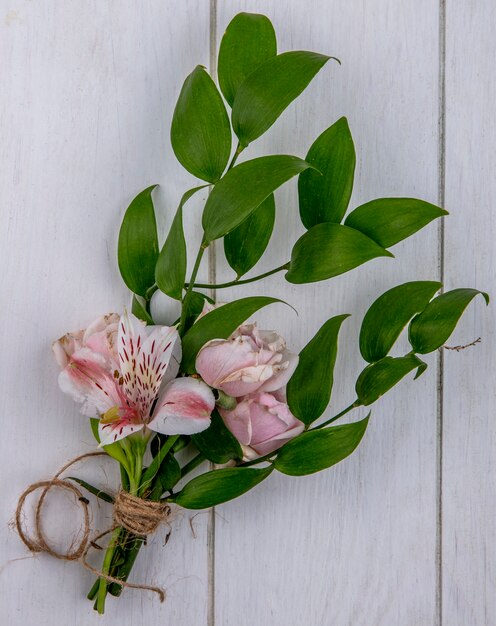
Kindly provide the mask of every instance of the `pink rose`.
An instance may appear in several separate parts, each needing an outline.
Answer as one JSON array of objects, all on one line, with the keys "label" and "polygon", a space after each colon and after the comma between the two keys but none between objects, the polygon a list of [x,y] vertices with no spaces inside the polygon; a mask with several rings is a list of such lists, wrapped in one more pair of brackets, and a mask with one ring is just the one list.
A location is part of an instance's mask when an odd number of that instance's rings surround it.
[{"label": "pink rose", "polygon": [[259,391],[274,391],[284,386],[293,374],[298,362],[298,356],[287,350],[284,339],[274,332],[258,330],[255,324],[240,326],[229,339],[215,339],[205,344],[198,354],[196,361],[196,370],[207,384],[233,397],[239,397]]},{"label": "pink rose", "polygon": [[273,394],[265,392],[259,392],[249,395],[242,399],[234,409],[229,411],[218,408],[226,425],[243,447],[244,454],[247,459],[252,459],[265,455],[278,449],[285,443],[303,432],[305,425],[291,413],[287,404],[279,399]]},{"label": "pink rose", "polygon": [[52,348],[57,362],[62,369],[68,365],[70,357],[83,348],[88,348],[92,351],[101,355],[109,367],[117,366],[117,348],[116,348],[118,329],[119,315],[112,313],[100,317],[90,324],[87,329],[74,332],[68,333],[53,343]]}]

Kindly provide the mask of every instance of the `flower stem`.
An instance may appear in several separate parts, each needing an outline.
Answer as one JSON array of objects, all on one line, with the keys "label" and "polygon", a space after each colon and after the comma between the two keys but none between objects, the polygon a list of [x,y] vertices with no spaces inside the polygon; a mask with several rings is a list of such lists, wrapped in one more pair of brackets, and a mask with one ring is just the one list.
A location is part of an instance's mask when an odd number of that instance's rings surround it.
[{"label": "flower stem", "polygon": [[[209,289],[221,289],[239,285],[247,284],[253,282],[257,281],[276,273],[285,270],[289,268],[289,262],[288,262],[280,266],[257,276],[247,279],[240,280],[236,280],[224,283],[218,284],[210,284],[196,283],[192,286],[196,288]],[[191,285],[191,283],[186,283],[188,289]]]},{"label": "flower stem", "polygon": [[227,171],[231,170],[235,164],[237,159],[241,153],[244,149],[244,148],[238,141],[238,144],[236,150],[228,167]]},{"label": "flower stem", "polygon": [[[112,534],[112,536],[104,558],[102,569],[102,574],[108,575],[110,571],[111,562],[120,537],[121,528],[115,528]],[[96,601],[96,609],[99,614],[103,614],[105,607],[105,599],[107,594],[108,582],[103,578],[99,578],[99,584],[98,593]]]},{"label": "flower stem", "polygon": [[182,467],[181,472],[181,478],[188,474],[190,472],[201,464],[207,458],[201,453],[200,453],[194,457],[186,464]]},{"label": "flower stem", "polygon": [[202,240],[195,262],[192,272],[190,281],[187,285],[186,293],[183,299],[181,315],[180,321],[181,335],[187,330],[186,325],[188,310],[189,297],[192,290],[194,286],[194,282],[198,273],[202,258],[206,248],[208,247],[204,240],[203,242]]},{"label": "flower stem", "polygon": [[352,410],[360,405],[357,400],[352,404],[339,413],[335,416],[328,420],[318,425],[311,429],[309,430],[315,430],[323,428],[327,426],[340,418]]}]

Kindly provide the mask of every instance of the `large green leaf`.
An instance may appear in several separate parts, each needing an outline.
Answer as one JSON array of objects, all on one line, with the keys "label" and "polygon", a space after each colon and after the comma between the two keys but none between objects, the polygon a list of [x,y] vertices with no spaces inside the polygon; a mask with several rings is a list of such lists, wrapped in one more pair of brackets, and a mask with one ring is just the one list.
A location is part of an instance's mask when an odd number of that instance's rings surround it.
[{"label": "large green leaf", "polygon": [[409,339],[414,351],[423,354],[434,351],[443,345],[452,333],[465,309],[474,297],[479,294],[483,296],[487,304],[489,304],[489,294],[474,289],[460,288],[442,294],[430,302],[424,310],[412,320],[409,329]]},{"label": "large green leaf", "polygon": [[207,243],[224,236],[233,230],[249,217],[252,212],[271,194],[284,183],[310,166],[304,161],[294,156],[280,155],[272,155],[258,158],[241,163],[228,172],[215,186],[207,200],[203,214],[202,221],[205,233],[204,238]]},{"label": "large green leaf", "polygon": [[192,441],[203,455],[212,462],[220,464],[226,463],[232,459],[241,459],[243,455],[242,450],[238,441],[227,428],[217,410],[214,410],[209,428],[202,432],[192,436]]},{"label": "large green leaf", "polygon": [[285,277],[290,283],[308,283],[324,280],[344,273],[374,258],[381,257],[394,257],[391,253],[381,247],[374,241],[357,230],[342,225],[330,223],[323,223],[312,227],[298,240],[293,248],[289,269]]},{"label": "large green leaf", "polygon": [[276,35],[272,24],[268,18],[264,15],[249,13],[239,13],[230,22],[222,38],[219,49],[218,66],[219,85],[227,102],[232,105],[238,88],[248,76],[266,60],[276,55],[277,50]]},{"label": "large green leaf", "polygon": [[118,264],[122,278],[131,291],[143,297],[147,291],[155,283],[155,266],[158,255],[158,238],[154,208],[151,194],[156,185],[152,185],[136,196],[127,209],[120,229],[118,243]]},{"label": "large green leaf", "polygon": [[433,296],[441,287],[442,283],[431,281],[416,281],[402,284],[389,290],[379,297],[371,306],[364,317],[361,327],[360,336],[360,352],[365,360],[371,362],[377,361],[386,356],[403,329],[416,313],[423,311]]},{"label": "large green leaf", "polygon": [[390,357],[386,357],[368,366],[362,371],[357,380],[355,388],[359,402],[363,405],[370,405],[394,386],[413,369],[417,369],[416,379],[426,370],[427,365],[414,354],[409,354],[405,356],[396,358]]},{"label": "large green leaf", "polygon": [[227,164],[230,155],[231,145],[231,132],[228,116],[221,96],[211,78],[203,67],[197,66],[190,75],[186,78],[174,111],[171,129],[171,141],[174,152],[180,163],[193,175],[209,182],[216,182],[221,176]]},{"label": "large green leaf", "polygon": [[193,479],[175,496],[174,501],[182,507],[192,509],[203,509],[215,506],[244,494],[265,479],[272,471],[272,467],[261,469],[239,468],[228,468],[211,471],[203,474]]},{"label": "large green leaf", "polygon": [[185,280],[187,265],[187,250],[183,227],[183,223],[182,210],[185,203],[198,191],[206,187],[203,185],[187,191],[182,197],[168,235],[163,247],[158,258],[155,270],[155,280],[160,290],[171,297],[176,299],[181,300]]},{"label": "large green leaf", "polygon": [[224,305],[211,311],[197,321],[184,336],[182,342],[183,359],[181,366],[182,370],[187,373],[194,373],[196,356],[203,345],[209,341],[217,338],[226,339],[248,318],[259,309],[270,304],[281,301],[275,298],[260,296],[255,297],[247,297]]},{"label": "large green leaf", "polygon": [[165,492],[172,491],[173,488],[181,478],[181,469],[177,460],[172,454],[168,454],[161,464],[159,470],[153,480],[149,498],[156,501],[160,499]]},{"label": "large green leaf", "polygon": [[292,51],[280,54],[269,59],[250,74],[238,88],[233,102],[232,115],[233,128],[242,146],[246,146],[265,132],[277,119],[295,98],[299,96],[330,57],[307,51]]},{"label": "large green leaf", "polygon": [[224,249],[227,261],[236,272],[238,278],[245,274],[256,264],[263,254],[271,237],[275,220],[275,203],[273,194],[270,194],[260,206],[253,211],[249,217],[236,228],[224,237]]},{"label": "large green leaf", "polygon": [[358,422],[305,432],[283,446],[280,450],[275,460],[274,465],[277,470],[283,473],[295,476],[305,475],[317,472],[327,468],[339,462],[351,454],[359,444],[366,430],[369,417]]},{"label": "large green leaf", "polygon": [[435,219],[448,214],[445,210],[422,200],[411,198],[384,198],[371,201],[357,208],[349,214],[345,221],[346,225],[358,229],[384,247],[389,247],[412,235]]},{"label": "large green leaf", "polygon": [[340,223],[346,212],[352,193],[356,159],[353,141],[346,117],[342,117],[320,135],[311,147],[305,159],[319,171],[307,170],[300,175],[298,184],[300,216],[304,225],[307,229],[319,223],[326,222]]},{"label": "large green leaf", "polygon": [[341,324],[349,315],[341,315],[329,319],[319,330],[309,343],[305,346],[299,356],[299,363],[287,386],[287,398],[288,404],[293,414],[307,425],[311,424],[315,420],[323,413],[329,403],[333,384],[333,371],[337,355],[338,337]]}]

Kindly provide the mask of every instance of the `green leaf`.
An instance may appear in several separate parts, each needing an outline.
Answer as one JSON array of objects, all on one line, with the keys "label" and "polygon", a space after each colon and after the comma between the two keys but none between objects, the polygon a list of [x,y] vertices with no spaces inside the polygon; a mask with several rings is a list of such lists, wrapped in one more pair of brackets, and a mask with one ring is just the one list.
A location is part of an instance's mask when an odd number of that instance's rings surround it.
[{"label": "green leaf", "polygon": [[300,175],[298,184],[300,216],[304,226],[308,229],[317,224],[325,222],[340,223],[345,215],[352,193],[356,159],[353,141],[346,117],[342,117],[320,135],[311,147],[305,160],[315,167],[317,171],[308,169]]},{"label": "green leaf", "polygon": [[185,280],[187,264],[187,250],[183,227],[183,223],[182,210],[185,203],[198,191],[207,186],[203,185],[189,190],[182,196],[168,235],[163,247],[158,258],[155,270],[155,280],[160,290],[174,299],[181,300]]},{"label": "green leaf", "polygon": [[307,51],[293,51],[283,53],[268,59],[247,77],[245,81],[238,87],[232,107],[232,122],[234,130],[239,139],[241,145],[245,147],[251,142],[263,134],[278,118],[282,113],[304,90],[330,57]]},{"label": "green leaf", "polygon": [[386,357],[368,366],[362,371],[357,380],[355,388],[360,404],[367,406],[371,404],[388,391],[413,369],[417,369],[416,380],[425,370],[428,366],[413,353],[405,356],[396,358],[390,357]]},{"label": "green leaf", "polygon": [[204,209],[202,221],[205,234],[205,242],[208,243],[225,235],[233,230],[248,218],[252,212],[260,206],[265,199],[284,183],[310,166],[304,161],[294,156],[280,155],[272,155],[258,158],[241,163],[228,172],[215,186],[208,198]]},{"label": "green leaf", "polygon": [[323,413],[329,403],[333,384],[333,372],[337,355],[338,335],[342,322],[350,315],[341,315],[329,319],[320,329],[299,355],[299,363],[287,386],[287,401],[292,413],[308,426]]},{"label": "green leaf", "polygon": [[360,333],[360,352],[365,360],[371,362],[377,361],[385,357],[397,339],[403,329],[416,313],[423,311],[436,292],[442,287],[442,283],[431,281],[416,281],[402,284],[389,290],[379,297],[371,306],[364,317]]},{"label": "green leaf", "polygon": [[174,111],[171,129],[171,141],[174,152],[179,162],[192,174],[198,178],[214,183],[221,177],[230,156],[231,144],[231,132],[228,116],[222,98],[210,76],[203,67],[197,66],[190,75],[186,78]]},{"label": "green leaf", "polygon": [[479,294],[483,296],[487,304],[489,304],[489,297],[487,293],[467,288],[460,288],[442,294],[430,302],[424,310],[411,321],[409,329],[409,340],[415,352],[425,354],[434,351],[443,345],[453,332],[463,312],[474,297]]},{"label": "green leaf", "polygon": [[384,198],[371,201],[357,208],[349,214],[345,221],[346,225],[359,230],[384,247],[390,247],[415,233],[435,219],[448,214],[445,210],[422,200],[411,198]]},{"label": "green leaf", "polygon": [[66,479],[72,480],[80,485],[85,489],[97,497],[108,503],[114,503],[114,498],[109,494],[79,478],[70,476]]},{"label": "green leaf", "polygon": [[176,459],[172,454],[168,454],[163,461],[153,481],[152,489],[149,498],[157,502],[165,492],[172,491],[173,488],[181,478],[181,469]]},{"label": "green leaf", "polygon": [[143,321],[148,325],[154,325],[154,321],[150,315],[147,311],[145,305],[141,296],[134,294],[132,301],[132,314],[136,316],[139,319]]},{"label": "green leaf", "polygon": [[175,496],[174,501],[182,507],[192,509],[205,509],[233,499],[247,492],[266,478],[272,471],[272,467],[261,469],[239,468],[228,468],[211,471],[198,476],[191,481]]},{"label": "green leaf", "polygon": [[142,474],[138,495],[141,497],[151,488],[152,482],[159,471],[162,463],[171,449],[173,445],[178,438],[178,436],[170,436],[165,442],[161,443],[158,452],[148,467]]},{"label": "green leaf", "polygon": [[[203,310],[205,305],[205,301],[213,303],[212,299],[200,292],[190,291],[188,297],[183,300],[183,310],[185,310],[185,320],[184,325],[185,329],[189,329]],[[179,323],[179,319],[177,323]]]},{"label": "green leaf", "polygon": [[224,237],[224,249],[227,261],[236,272],[238,278],[252,269],[261,257],[266,249],[272,234],[275,220],[275,203],[273,194],[270,194],[260,206],[253,211],[249,217],[236,228]]},{"label": "green leaf", "polygon": [[368,425],[369,415],[366,418],[358,422],[305,432],[283,446],[276,457],[274,464],[277,470],[288,475],[299,476],[315,473],[336,464],[351,454],[359,444]]},{"label": "green leaf", "polygon": [[323,223],[312,227],[298,240],[293,248],[289,269],[285,277],[289,282],[299,284],[320,281],[342,274],[374,258],[381,257],[394,257],[391,253],[381,247],[377,243],[360,232],[346,226],[330,223]]},{"label": "green leaf", "polygon": [[181,368],[185,373],[194,373],[196,356],[200,349],[209,341],[216,338],[225,339],[229,337],[235,329],[254,313],[264,306],[281,301],[275,298],[261,296],[244,298],[224,305],[208,313],[197,321],[184,336],[182,342],[183,357]]},{"label": "green leaf", "polygon": [[242,450],[238,441],[227,428],[217,410],[213,410],[211,424],[208,429],[198,434],[192,435],[192,440],[200,452],[209,460],[215,463],[222,464],[226,463],[232,459],[241,459],[243,455]]},{"label": "green leaf", "polygon": [[155,283],[155,267],[158,255],[158,241],[155,214],[151,194],[156,185],[149,187],[136,196],[127,209],[119,232],[118,249],[118,264],[123,280],[130,290],[144,297],[148,289]]},{"label": "green leaf", "polygon": [[245,79],[266,60],[276,55],[277,51],[276,35],[272,24],[268,18],[264,15],[249,13],[239,13],[230,22],[223,36],[220,44],[218,62],[218,72],[219,84],[226,101],[232,106],[238,88]]}]

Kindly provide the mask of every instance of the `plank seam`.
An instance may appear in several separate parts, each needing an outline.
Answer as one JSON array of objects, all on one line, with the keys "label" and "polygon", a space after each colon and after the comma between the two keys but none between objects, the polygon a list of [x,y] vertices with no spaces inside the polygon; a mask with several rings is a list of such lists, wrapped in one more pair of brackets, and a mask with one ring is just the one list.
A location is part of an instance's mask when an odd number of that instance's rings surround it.
[{"label": "plank seam", "polygon": [[[443,401],[444,373],[444,358],[443,351],[439,350],[437,356],[437,395],[436,418],[436,552],[435,556],[436,568],[436,622],[438,626],[442,626],[443,622],[443,496],[443,443],[444,405]],[[438,63],[439,72],[438,79],[438,204],[444,208],[445,202],[446,140],[446,0],[439,0]],[[444,217],[439,221],[438,232],[438,269],[439,281],[444,284],[440,292],[444,291],[445,265],[445,228]]]},{"label": "plank seam", "polygon": [[[215,506],[209,510],[209,515],[207,525],[207,549],[208,571],[208,594],[207,617],[207,626],[215,626]],[[215,80],[217,72],[216,61],[217,35],[217,0],[210,0],[209,9],[209,63],[211,76]],[[208,248],[208,278],[210,284],[216,284],[216,245],[213,241]],[[215,290],[210,290],[210,297],[215,300]],[[214,469],[214,465],[210,462],[210,470]]]}]

